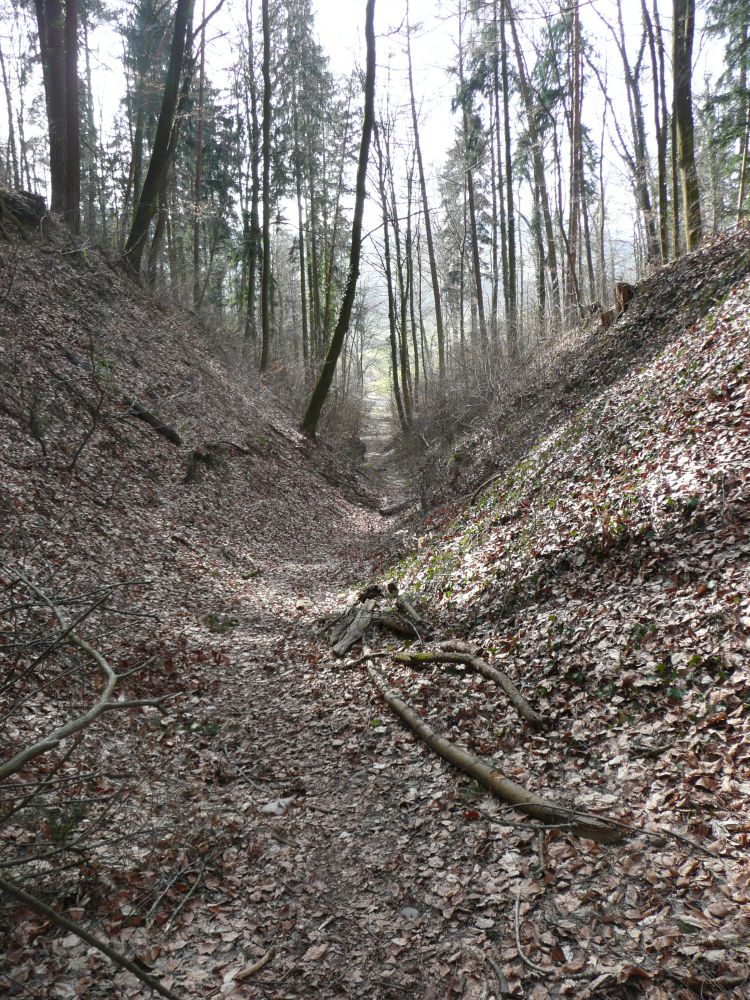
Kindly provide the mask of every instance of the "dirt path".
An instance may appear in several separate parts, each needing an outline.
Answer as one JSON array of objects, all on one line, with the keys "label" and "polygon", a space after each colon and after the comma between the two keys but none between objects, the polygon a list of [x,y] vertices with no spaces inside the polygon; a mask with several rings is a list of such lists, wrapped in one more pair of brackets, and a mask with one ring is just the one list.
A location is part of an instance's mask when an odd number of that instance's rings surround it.
[{"label": "dirt path", "polygon": [[365,398],[368,410],[368,433],[362,436],[366,449],[366,461],[373,475],[375,492],[380,495],[380,507],[384,509],[395,507],[403,501],[415,495],[415,487],[408,482],[403,465],[398,459],[396,448],[398,429],[394,421],[391,409],[390,400],[372,392]]},{"label": "dirt path", "polygon": [[[216,699],[221,706],[221,725],[213,752],[232,761],[221,784],[201,785],[203,811],[226,816],[221,839],[227,843],[187,918],[188,925],[170,947],[175,959],[174,985],[197,997],[218,984],[219,995],[235,997],[443,997],[472,970],[461,995],[478,997],[485,974],[472,910],[460,910],[459,902],[473,894],[480,901],[487,872],[474,861],[482,830],[440,818],[444,809],[462,808],[456,778],[415,744],[373,694],[364,675],[332,660],[316,623],[318,616],[343,605],[341,591],[357,569],[366,579],[368,549],[380,544],[383,519],[362,510],[350,512],[333,533],[326,525],[308,539],[309,545],[264,582],[265,599],[250,606],[232,636],[231,668],[222,675]],[[241,986],[236,979],[272,947],[275,957]]]}]

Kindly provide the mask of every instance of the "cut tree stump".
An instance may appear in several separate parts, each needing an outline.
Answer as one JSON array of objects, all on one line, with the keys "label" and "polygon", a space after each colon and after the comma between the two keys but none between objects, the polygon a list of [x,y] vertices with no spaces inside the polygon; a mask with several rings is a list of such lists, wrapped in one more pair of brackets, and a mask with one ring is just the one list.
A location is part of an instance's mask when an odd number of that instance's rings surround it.
[{"label": "cut tree stump", "polygon": [[498,797],[548,825],[566,828],[579,837],[601,843],[613,843],[622,839],[623,832],[594,817],[540,796],[509,779],[474,755],[441,736],[429,725],[389,687],[384,677],[372,664],[367,664],[367,670],[371,680],[390,708],[433,750],[454,766],[472,777]]},{"label": "cut tree stump", "polygon": [[336,656],[343,657],[355,643],[361,640],[372,622],[372,613],[376,602],[372,599],[366,601],[356,609],[354,616],[342,638],[335,643],[332,648]]}]

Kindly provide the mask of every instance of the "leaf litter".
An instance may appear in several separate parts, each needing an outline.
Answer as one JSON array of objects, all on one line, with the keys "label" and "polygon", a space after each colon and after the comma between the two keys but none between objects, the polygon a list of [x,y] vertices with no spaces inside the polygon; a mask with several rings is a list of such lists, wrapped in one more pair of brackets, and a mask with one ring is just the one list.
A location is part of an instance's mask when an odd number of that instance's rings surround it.
[{"label": "leaf litter", "polygon": [[[75,776],[78,758],[108,774],[135,773],[120,819],[133,833],[125,855],[104,840],[92,844],[86,862],[57,871],[48,861],[22,867],[17,874],[188,997],[650,997],[747,996],[750,955],[748,593],[748,367],[750,284],[740,282],[651,359],[581,405],[472,506],[436,528],[396,573],[434,629],[476,642],[554,724],[544,735],[522,726],[493,685],[481,676],[387,664],[388,679],[439,729],[533,788],[615,817],[630,829],[625,843],[605,848],[529,822],[430,756],[390,715],[361,672],[330,660],[322,624],[340,607],[347,589],[383,570],[386,535],[392,526],[338,487],[335,460],[323,455],[325,478],[291,420],[258,388],[243,388],[229,353],[219,360],[204,353],[201,331],[132,289],[99,257],[81,260],[12,243],[0,246],[3,268],[15,267],[13,315],[5,315],[0,357],[4,392],[3,534],[5,555],[53,581],[56,592],[84,594],[103,581],[129,582],[131,602],[150,619],[93,618],[90,630],[112,658],[159,657],[127,695],[178,692],[167,713],[129,712],[92,728],[62,773]],[[6,903],[3,910],[4,988],[12,997],[144,997],[142,984],[31,913]],[[106,412],[70,470],[82,434],[83,406],[50,371],[93,389],[61,347],[61,328],[68,352],[100,359]],[[188,444],[178,449],[124,415],[115,400],[122,388],[160,409]],[[226,454],[196,482],[185,483],[189,450],[219,439],[236,439],[251,455]],[[56,723],[62,707],[39,696],[3,739],[10,745]],[[34,405],[45,414],[44,450],[29,428]],[[8,851],[33,833],[21,826],[2,831]]]}]

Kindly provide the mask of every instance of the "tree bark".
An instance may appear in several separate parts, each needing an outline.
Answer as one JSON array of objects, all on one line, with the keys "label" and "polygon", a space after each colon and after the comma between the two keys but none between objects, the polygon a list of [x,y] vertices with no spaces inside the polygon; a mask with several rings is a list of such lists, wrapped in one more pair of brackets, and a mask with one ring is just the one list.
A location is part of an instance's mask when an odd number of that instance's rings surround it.
[{"label": "tree bark", "polygon": [[511,0],[503,0],[504,8],[507,14],[511,29],[518,70],[518,79],[527,120],[527,129],[531,147],[535,184],[537,188],[546,239],[546,261],[550,276],[552,299],[556,323],[560,310],[560,287],[557,256],[544,167],[541,142],[535,122],[535,112],[532,95],[514,15]]},{"label": "tree bark", "polygon": [[321,411],[330,389],[349,326],[359,272],[362,237],[362,223],[366,191],[366,175],[374,119],[375,63],[374,0],[367,0],[365,31],[367,46],[367,57],[364,102],[364,117],[356,181],[349,272],[337,322],[319,378],[311,396],[302,423],[302,430],[311,437],[315,435]]},{"label": "tree bark", "polygon": [[67,111],[66,90],[65,37],[64,31],[65,17],[62,0],[35,0],[40,50],[47,110],[51,193],[51,211],[63,214],[66,207],[66,181],[65,177],[67,165],[66,142],[67,137],[66,118]]},{"label": "tree bark", "polygon": [[673,114],[676,128],[677,148],[677,159],[680,173],[684,222],[687,249],[692,250],[700,242],[702,231],[700,200],[697,173],[695,162],[691,83],[692,79],[692,55],[695,17],[695,0],[673,0]]},{"label": "tree bark", "polygon": [[175,120],[180,80],[183,70],[193,8],[195,0],[178,0],[168,67],[158,122],[148,169],[123,255],[125,266],[135,277],[139,276],[149,228],[156,209],[159,190],[169,163],[170,140]]},{"label": "tree bark", "polygon": [[667,207],[666,136],[666,120],[662,118],[660,99],[660,84],[662,68],[657,52],[657,40],[653,22],[647,7],[646,0],[641,0],[642,15],[647,34],[652,68],[653,104],[654,124],[657,148],[657,183],[659,214],[659,245],[661,264],[667,263],[669,257]]},{"label": "tree bark", "polygon": [[195,172],[193,232],[193,307],[197,308],[200,302],[201,293],[200,253],[202,178],[204,121],[205,89],[205,44],[206,40],[205,31],[206,6],[203,0],[202,7],[202,22],[200,48],[199,94],[198,101],[196,135]]},{"label": "tree bark", "polygon": [[419,132],[414,89],[408,0],[407,1],[407,51],[411,114],[417,162],[420,189],[433,297],[434,302],[439,374],[441,381],[445,375],[445,339],[442,303],[430,212],[427,195],[426,182]]},{"label": "tree bark", "polygon": [[271,331],[270,320],[271,298],[271,251],[270,228],[271,201],[270,194],[270,173],[271,169],[270,138],[271,127],[270,28],[269,0],[262,0],[262,23],[263,45],[262,71],[263,83],[263,111],[262,134],[263,158],[262,189],[263,217],[262,243],[261,306],[261,344],[260,371],[264,372],[269,368]]}]

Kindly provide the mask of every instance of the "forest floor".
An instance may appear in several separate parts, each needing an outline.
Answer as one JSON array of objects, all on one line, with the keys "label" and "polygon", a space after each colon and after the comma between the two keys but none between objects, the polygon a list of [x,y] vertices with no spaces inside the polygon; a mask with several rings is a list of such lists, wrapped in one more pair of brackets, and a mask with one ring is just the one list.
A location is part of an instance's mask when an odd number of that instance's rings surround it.
[{"label": "forest floor", "polygon": [[[81,630],[120,670],[150,662],[123,685],[128,699],[175,693],[165,713],[150,708],[105,715],[79,740],[74,757],[55,756],[65,793],[46,787],[42,804],[0,827],[4,854],[17,881],[136,959],[182,998],[467,998],[709,998],[750,996],[750,957],[748,577],[750,283],[740,275],[636,371],[626,368],[612,388],[577,399],[563,431],[542,438],[476,505],[435,514],[396,540],[402,550],[421,531],[408,558],[393,566],[393,539],[403,522],[376,513],[412,491],[390,448],[391,428],[381,407],[367,443],[372,482],[364,486],[320,446],[312,448],[263,389],[246,385],[235,358],[205,355],[205,329],[135,291],[102,258],[72,254],[53,242],[0,244],[2,423],[2,583],[22,613],[18,567],[72,616],[88,602]],[[523,727],[489,682],[471,674],[384,667],[392,683],[438,728],[528,786],[625,823],[623,842],[605,847],[528,820],[432,755],[393,717],[359,665],[330,653],[330,625],[363,585],[393,574],[412,592],[435,640],[455,636],[478,642],[551,720],[546,734]],[[12,997],[136,1000],[149,994],[142,983],[33,911],[5,900],[0,911],[0,989]],[[3,735],[2,758],[91,700],[97,684],[74,657],[76,687],[56,674],[60,693],[29,684],[23,648],[9,665],[23,697]],[[178,446],[133,417],[122,392],[154,409],[180,433]],[[729,251],[723,245],[693,262],[696,276]],[[400,645],[378,634],[367,641],[379,650]],[[118,596],[92,609],[105,586]],[[750,271],[744,243],[733,257]],[[5,802],[20,790],[13,781],[2,789]]]}]

